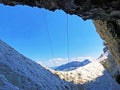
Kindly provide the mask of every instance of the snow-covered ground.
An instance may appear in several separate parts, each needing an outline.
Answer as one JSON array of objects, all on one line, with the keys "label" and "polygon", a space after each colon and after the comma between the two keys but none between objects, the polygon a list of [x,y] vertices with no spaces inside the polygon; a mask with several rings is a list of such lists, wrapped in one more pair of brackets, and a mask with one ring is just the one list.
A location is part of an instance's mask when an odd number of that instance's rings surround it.
[{"label": "snow-covered ground", "polygon": [[0,42],[0,90],[18,90],[19,87],[19,89],[28,90],[73,90],[74,87],[74,90],[78,90],[76,86],[77,85],[72,84],[60,79],[57,75],[55,75],[48,70],[47,70],[38,64],[36,62],[32,61],[24,56],[20,54],[12,48],[5,43],[1,41]]},{"label": "snow-covered ground", "polygon": [[106,52],[99,57],[98,56],[97,61],[101,62],[102,61],[106,59],[108,59],[109,55],[110,55],[110,51],[108,49]]},{"label": "snow-covered ground", "polygon": [[54,73],[60,76],[61,78],[67,80],[65,81],[74,82],[76,84],[82,84],[84,89],[85,90],[120,90],[120,86],[116,83],[117,82],[113,80],[109,74],[101,64],[97,61],[93,61],[93,62],[82,67],[77,68],[76,70],[68,71],[61,71],[55,72],[57,71],[51,71]]},{"label": "snow-covered ground", "polygon": [[19,90],[19,88],[10,83],[5,77],[5,76],[0,74],[0,90]]},{"label": "snow-covered ground", "polygon": [[93,62],[81,68],[79,68],[75,70],[67,72],[59,72],[45,68],[33,61],[20,54],[4,42],[0,41],[0,90],[120,90],[119,85],[114,81],[103,67],[99,62]]}]

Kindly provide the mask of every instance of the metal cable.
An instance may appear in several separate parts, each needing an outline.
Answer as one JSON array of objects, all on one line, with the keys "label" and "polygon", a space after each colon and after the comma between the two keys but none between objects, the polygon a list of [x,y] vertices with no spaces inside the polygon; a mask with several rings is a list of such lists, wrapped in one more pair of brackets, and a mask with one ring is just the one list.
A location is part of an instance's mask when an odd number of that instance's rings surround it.
[{"label": "metal cable", "polygon": [[45,31],[47,32],[47,33],[49,44],[51,55],[53,59],[53,62],[56,68],[56,66],[55,57],[53,47],[53,43],[51,37],[50,32],[48,28],[48,23],[46,18],[46,14],[43,13],[44,15],[43,14],[44,18],[45,22],[44,20],[46,27]]},{"label": "metal cable", "polygon": [[67,32],[67,52],[68,64],[69,62],[70,57],[69,48],[69,27],[68,23],[69,25],[68,20],[68,13],[67,15],[67,30],[66,28]]}]

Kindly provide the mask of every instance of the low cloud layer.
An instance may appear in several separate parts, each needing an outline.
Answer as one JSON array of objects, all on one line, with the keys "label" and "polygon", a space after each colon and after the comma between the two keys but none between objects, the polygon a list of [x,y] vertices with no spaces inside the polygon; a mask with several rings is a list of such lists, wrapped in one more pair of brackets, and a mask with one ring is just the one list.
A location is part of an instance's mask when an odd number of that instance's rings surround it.
[{"label": "low cloud layer", "polygon": [[91,61],[95,60],[95,57],[76,57],[74,58],[69,58],[71,59],[65,58],[54,58],[47,61],[40,61],[36,62],[44,66],[50,67],[54,67],[59,66],[63,64],[65,64],[69,62],[76,61],[82,61],[86,59],[89,59]]}]

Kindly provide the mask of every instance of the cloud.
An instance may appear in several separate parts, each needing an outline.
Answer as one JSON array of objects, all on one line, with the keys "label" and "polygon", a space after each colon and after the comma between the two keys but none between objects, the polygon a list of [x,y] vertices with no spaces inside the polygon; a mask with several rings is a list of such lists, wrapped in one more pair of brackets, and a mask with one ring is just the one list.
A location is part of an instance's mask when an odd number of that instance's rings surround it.
[{"label": "cloud", "polygon": [[69,59],[67,58],[54,58],[47,61],[40,61],[36,62],[44,66],[51,67],[59,66],[63,64],[65,64],[69,62],[76,61],[82,61],[86,59],[90,59],[88,60],[92,61],[96,59],[95,57],[74,57]]}]

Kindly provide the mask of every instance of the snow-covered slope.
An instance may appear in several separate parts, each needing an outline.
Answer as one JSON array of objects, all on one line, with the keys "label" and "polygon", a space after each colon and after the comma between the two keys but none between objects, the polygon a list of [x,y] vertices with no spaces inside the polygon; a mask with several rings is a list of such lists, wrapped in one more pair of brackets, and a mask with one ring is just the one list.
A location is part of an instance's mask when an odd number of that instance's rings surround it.
[{"label": "snow-covered slope", "polygon": [[75,70],[70,71],[66,72],[57,71],[46,69],[33,61],[20,54],[12,48],[5,43],[1,41],[0,42],[0,90],[120,90],[120,88],[119,86],[110,76],[100,63],[96,62],[93,62],[87,65],[82,67]]},{"label": "snow-covered slope", "polygon": [[67,71],[77,69],[77,68],[85,65],[91,62],[87,59],[83,60],[82,62],[76,61],[70,62],[63,65],[57,67],[55,70],[63,71]]},{"label": "snow-covered slope", "polygon": [[63,71],[65,72],[61,71],[56,72],[52,71],[56,74],[58,74],[61,78],[67,80],[65,81],[74,82],[76,84],[81,84],[83,85],[83,89],[86,90],[120,90],[120,87],[114,79],[113,81],[113,79],[101,64],[97,61],[94,61],[82,67],[80,67],[74,70],[70,71]]},{"label": "snow-covered slope", "polygon": [[60,79],[57,75],[55,75],[48,70],[47,70],[38,64],[33,61],[32,61],[24,56],[20,54],[12,48],[5,43],[1,41],[0,42],[0,90],[19,90],[17,89],[24,90],[73,90],[74,87],[74,90],[78,90],[76,86],[77,85],[72,84]]},{"label": "snow-covered slope", "polygon": [[19,88],[10,83],[9,82],[5,77],[6,76],[4,76],[0,74],[0,90],[19,90]]},{"label": "snow-covered slope", "polygon": [[105,53],[100,55],[101,56],[97,58],[97,62],[98,60],[100,62],[105,60],[108,59],[109,56],[111,55],[109,50],[108,49]]}]

